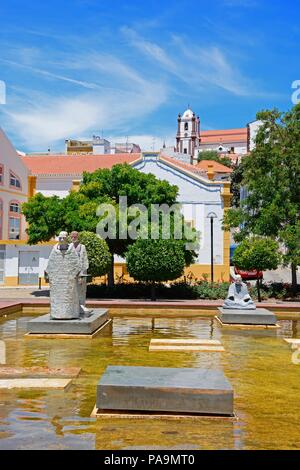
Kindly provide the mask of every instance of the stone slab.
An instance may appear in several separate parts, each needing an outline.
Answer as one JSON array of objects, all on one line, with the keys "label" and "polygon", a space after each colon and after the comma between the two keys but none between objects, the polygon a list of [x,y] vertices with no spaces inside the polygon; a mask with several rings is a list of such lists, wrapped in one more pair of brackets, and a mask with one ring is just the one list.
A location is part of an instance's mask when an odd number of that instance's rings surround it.
[{"label": "stone slab", "polygon": [[300,346],[300,339],[292,338],[284,338],[284,341],[290,344],[295,344]]},{"label": "stone slab", "polygon": [[289,345],[290,343],[291,348],[294,349],[300,349],[300,339],[292,338],[284,338],[284,341],[288,343]]},{"label": "stone slab", "polygon": [[273,313],[268,310],[264,308],[258,308],[254,310],[247,310],[225,309],[218,306],[220,313],[218,317],[222,322],[224,324],[230,324],[263,325],[276,325],[277,318]]},{"label": "stone slab", "polygon": [[206,339],[199,338],[201,339],[194,339],[186,338],[174,339],[162,338],[160,339],[151,339],[150,343],[152,344],[150,345],[163,345],[161,344],[170,345],[213,345],[218,346],[222,343],[218,340]]},{"label": "stone slab", "polygon": [[82,368],[78,367],[73,367],[61,369],[56,368],[38,367],[16,367],[0,366],[0,378],[20,378],[24,377],[29,378],[46,378],[50,377],[55,378],[68,378],[72,377],[77,378]]},{"label": "stone slab", "polygon": [[149,351],[174,351],[174,352],[178,351],[178,352],[182,351],[193,352],[191,351],[200,352],[223,352],[225,351],[224,347],[220,346],[210,345],[196,345],[198,344],[192,345],[184,345],[160,344],[154,345],[150,344],[149,349]]},{"label": "stone slab", "polygon": [[27,331],[31,334],[54,334],[58,335],[62,334],[75,335],[90,335],[101,327],[105,323],[109,320],[108,311],[107,309],[95,309],[90,317],[86,318],[70,320],[56,320],[50,319],[50,314],[43,315],[27,322]]},{"label": "stone slab", "polygon": [[0,389],[12,389],[16,388],[27,389],[34,389],[38,388],[49,389],[64,389],[71,383],[71,379],[44,378],[14,378],[12,379],[0,379]]},{"label": "stone slab", "polygon": [[221,371],[209,369],[189,368],[136,367],[124,366],[108,366],[99,381],[97,387],[96,408],[102,410],[114,410],[167,412],[233,416],[233,390],[229,382]]}]

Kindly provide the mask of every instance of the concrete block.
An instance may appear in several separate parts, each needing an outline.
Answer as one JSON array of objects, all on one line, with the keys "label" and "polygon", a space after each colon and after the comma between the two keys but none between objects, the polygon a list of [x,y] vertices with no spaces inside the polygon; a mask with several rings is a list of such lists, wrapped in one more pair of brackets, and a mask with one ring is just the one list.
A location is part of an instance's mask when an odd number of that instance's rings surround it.
[{"label": "concrete block", "polygon": [[229,382],[221,371],[209,369],[185,368],[139,367],[117,366],[108,366],[97,385],[97,392],[96,407],[101,410],[115,410],[167,412],[233,416],[233,390]]},{"label": "concrete block", "polygon": [[245,310],[225,309],[218,307],[220,313],[218,317],[224,324],[228,324],[263,325],[276,325],[277,318],[273,313],[266,309],[262,308],[258,308],[254,310]]},{"label": "concrete block", "polygon": [[64,320],[50,319],[50,314],[43,315],[27,322],[27,331],[31,334],[54,334],[87,335],[91,335],[105,323],[109,320],[108,309],[95,309],[90,317],[71,320]]}]

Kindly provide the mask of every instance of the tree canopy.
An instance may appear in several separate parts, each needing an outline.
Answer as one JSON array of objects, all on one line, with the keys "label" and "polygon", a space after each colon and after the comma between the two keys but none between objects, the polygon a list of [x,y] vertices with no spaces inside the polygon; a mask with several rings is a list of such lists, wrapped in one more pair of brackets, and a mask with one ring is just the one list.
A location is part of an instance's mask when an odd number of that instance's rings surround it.
[{"label": "tree canopy", "polygon": [[[251,237],[243,240],[234,251],[233,260],[234,265],[243,270],[253,271],[254,270],[258,271],[273,270],[277,268],[281,260],[278,243],[274,240],[268,237]],[[258,277],[257,279],[258,297],[260,302],[260,285]]]},{"label": "tree canopy", "polygon": [[98,237],[95,233],[89,232],[84,231],[79,233],[79,241],[86,247],[89,263],[89,267],[88,272],[92,277],[96,277],[101,276],[107,274],[110,267],[111,257],[107,243],[103,240]]},{"label": "tree canopy", "polygon": [[242,182],[247,194],[244,200],[240,202],[240,207],[228,209],[224,218],[224,226],[228,229],[233,227],[239,229],[234,235],[235,241],[241,241],[250,234],[268,236],[278,239],[284,247],[283,261],[292,265],[292,282],[295,289],[296,281],[296,268],[299,263],[300,201],[300,103],[288,112],[283,113],[276,109],[259,112],[256,117],[261,123],[255,141],[255,147],[249,156],[244,157],[244,164]]}]

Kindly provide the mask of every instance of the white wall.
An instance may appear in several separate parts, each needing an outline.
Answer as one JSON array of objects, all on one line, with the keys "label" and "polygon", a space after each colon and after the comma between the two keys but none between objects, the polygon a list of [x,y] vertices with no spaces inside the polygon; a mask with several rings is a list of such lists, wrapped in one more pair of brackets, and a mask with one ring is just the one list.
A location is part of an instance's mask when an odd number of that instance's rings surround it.
[{"label": "white wall", "polygon": [[223,232],[221,228],[221,220],[223,216],[223,204],[221,196],[222,185],[213,184],[208,181],[202,182],[187,175],[179,170],[173,168],[162,161],[156,159],[154,155],[153,157],[146,157],[143,161],[133,166],[144,173],[151,173],[161,180],[167,180],[170,184],[178,186],[179,190],[178,202],[182,203],[182,211],[187,220],[194,220],[196,230],[200,231],[200,248],[197,263],[202,264],[210,264],[210,220],[206,217],[210,212],[214,212],[217,216],[214,222],[214,256],[216,264],[223,264]]},{"label": "white wall", "polygon": [[5,276],[10,277],[14,277],[18,276],[19,258],[19,251],[34,251],[39,253],[39,277],[43,277],[48,261],[50,253],[54,245],[31,245],[33,246],[25,245],[6,245],[6,253],[5,272]]},{"label": "white wall", "polygon": [[36,191],[42,193],[43,195],[48,197],[56,195],[61,198],[66,197],[69,193],[69,192],[72,187],[72,183],[74,179],[80,179],[80,177],[76,178],[75,176],[66,177],[56,176],[37,176]]}]

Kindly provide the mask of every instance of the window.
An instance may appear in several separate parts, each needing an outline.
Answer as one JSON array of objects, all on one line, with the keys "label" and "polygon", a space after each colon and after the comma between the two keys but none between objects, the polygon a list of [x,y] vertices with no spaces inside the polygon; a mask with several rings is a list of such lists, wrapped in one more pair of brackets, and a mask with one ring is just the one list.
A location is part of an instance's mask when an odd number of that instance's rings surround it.
[{"label": "window", "polygon": [[19,213],[20,213],[20,207],[19,203],[15,202],[11,202],[10,205],[10,212]]},{"label": "window", "polygon": [[9,239],[20,239],[20,218],[13,217],[9,217]]},{"label": "window", "polygon": [[2,165],[0,165],[0,185],[3,185],[4,183],[4,166]]},{"label": "window", "polygon": [[14,173],[10,171],[10,186],[15,187],[13,188],[21,189],[21,184],[20,180]]},{"label": "window", "polygon": [[0,200],[0,241],[2,238],[2,234],[3,218],[3,203],[1,199]]},{"label": "window", "polygon": [[187,154],[187,149],[185,147],[184,152],[184,154]]},{"label": "window", "polygon": [[21,207],[19,202],[17,201],[10,201],[9,206],[9,229],[8,238],[11,239],[20,239],[21,225]]},{"label": "window", "polygon": [[184,130],[188,130],[188,123],[186,122],[184,126]]}]

